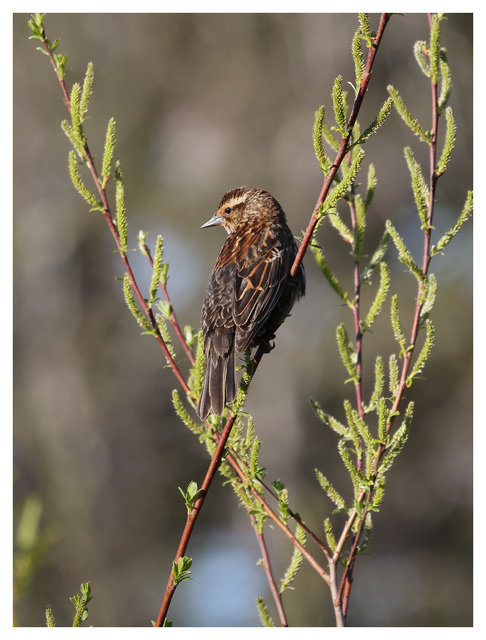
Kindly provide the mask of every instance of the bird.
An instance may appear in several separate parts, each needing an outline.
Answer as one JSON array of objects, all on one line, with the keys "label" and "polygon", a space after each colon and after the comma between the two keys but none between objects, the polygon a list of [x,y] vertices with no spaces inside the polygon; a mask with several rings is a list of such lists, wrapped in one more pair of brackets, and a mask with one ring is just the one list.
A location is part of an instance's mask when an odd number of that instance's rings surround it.
[{"label": "bird", "polygon": [[236,396],[237,384],[235,354],[245,352],[248,347],[259,347],[266,353],[273,348],[272,341],[278,328],[289,315],[296,301],[305,294],[305,270],[301,263],[292,277],[291,270],[298,248],[280,204],[266,190],[245,186],[232,189],[224,194],[215,213],[201,228],[222,225],[228,235],[219,254],[210,278],[202,306],[200,329],[202,333],[206,364],[203,384],[197,405],[197,414],[203,422],[209,414],[221,415],[226,405],[231,403]]}]

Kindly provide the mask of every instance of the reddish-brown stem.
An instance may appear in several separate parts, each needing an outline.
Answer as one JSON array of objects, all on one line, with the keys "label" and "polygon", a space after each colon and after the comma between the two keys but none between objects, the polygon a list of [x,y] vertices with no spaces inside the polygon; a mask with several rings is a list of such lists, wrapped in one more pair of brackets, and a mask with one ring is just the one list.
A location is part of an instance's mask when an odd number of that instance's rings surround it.
[{"label": "reddish-brown stem", "polygon": [[[364,411],[362,393],[362,345],[363,335],[361,330],[360,317],[360,300],[361,284],[359,270],[359,257],[356,253],[356,241],[353,242],[354,263],[353,268],[354,290],[353,308],[352,308],[354,323],[354,327],[356,339],[356,372],[358,380],[355,383],[355,388],[357,403],[357,409],[360,417],[364,418]],[[356,239],[357,227],[356,210],[354,201],[350,200],[349,205],[353,232]],[[360,458],[358,469],[361,470],[361,460]]]},{"label": "reddish-brown stem", "polygon": [[[105,188],[101,183],[87,143],[85,143],[84,150],[86,163],[94,181],[103,206],[103,213],[115,241],[133,290],[141,307],[148,318],[153,328],[157,339],[176,377],[187,394],[191,393],[188,386],[171,355],[158,329],[152,310],[148,306],[138,286],[130,264],[123,250],[117,228],[113,220]],[[175,558],[175,563],[184,554],[197,518],[204,502],[205,497],[219,465],[236,416],[232,413],[228,418],[222,433],[217,440],[217,447],[209,466],[199,496],[187,517],[186,523]],[[157,620],[156,626],[162,626],[177,585],[174,581],[172,569]],[[71,111],[70,99],[64,81],[60,76],[50,48],[45,38],[43,42],[59,81],[63,94],[65,104],[69,112]],[[318,572],[326,576],[323,570],[306,551],[287,528],[287,534],[294,543],[308,556]],[[173,326],[179,338],[185,347],[192,362],[194,358],[186,343],[174,314],[172,313]],[[256,491],[255,493],[266,508],[269,516],[282,528],[286,529]],[[264,350],[258,349],[253,360],[254,372],[264,354]],[[161,283],[163,293],[166,300],[170,302],[166,287]]]},{"label": "reddish-brown stem", "polygon": [[113,220],[105,189],[101,184],[98,174],[87,143],[86,142],[84,149],[86,157],[86,162],[101,198],[103,206],[103,214],[106,220],[119,252],[127,274],[130,280],[132,289],[136,296],[155,333],[156,338],[164,353],[164,354],[176,377],[186,393],[190,393],[189,388],[160,333],[152,311],[143,296],[138,286],[130,264],[122,247],[118,231]]},{"label": "reddish-brown stem", "polygon": [[[431,85],[432,117],[432,133],[429,145],[429,198],[427,216],[427,225],[424,231],[424,237],[422,267],[423,277],[427,278],[431,257],[430,252],[432,227],[436,189],[438,176],[436,169],[437,142],[439,117],[438,110],[438,89],[436,79],[432,78]],[[415,310],[412,324],[409,347],[403,359],[399,385],[386,427],[386,433],[390,433],[393,422],[402,401],[407,382],[408,373],[419,333],[421,315],[423,304],[423,281],[419,280],[418,284]],[[342,607],[344,619],[346,619],[352,581],[352,575],[358,542],[361,536],[368,507],[367,504],[361,517],[351,550],[348,557],[348,562],[342,578],[339,593],[339,600]],[[349,517],[338,545],[339,554],[357,516],[357,512],[354,508]],[[376,478],[381,460],[386,450],[386,443],[382,443],[378,447],[374,463],[373,471]],[[365,500],[369,503],[371,498],[371,491],[362,491],[358,498],[358,502]],[[432,28],[432,17],[429,13],[429,24]],[[335,552],[334,557],[339,557]]]},{"label": "reddish-brown stem", "polygon": [[[228,418],[220,437],[214,454],[212,458],[204,479],[199,496],[196,501],[193,508],[188,513],[186,523],[174,561],[177,562],[184,554],[197,518],[200,512],[210,486],[215,476],[236,416],[235,414],[231,414]],[[173,570],[172,568],[169,578],[167,586],[157,619],[155,626],[159,627],[163,625],[169,607],[177,585],[173,578]]]},{"label": "reddish-brown stem", "polygon": [[[186,352],[186,353],[192,365],[195,360],[191,349],[187,343],[183,335],[170,299],[165,281],[160,281],[160,286],[165,299],[169,303],[171,311],[170,314],[170,322],[179,340]],[[153,259],[149,248],[144,242],[143,249],[152,267],[154,266]]]},{"label": "reddish-brown stem", "polygon": [[[353,268],[354,288],[354,297],[352,310],[353,314],[356,340],[356,368],[357,380],[355,383],[356,400],[358,413],[361,418],[364,418],[364,411],[362,393],[362,363],[363,335],[360,322],[360,296],[361,284],[359,272],[359,257],[356,250],[357,221],[355,204],[353,197],[349,201],[350,213],[354,238],[353,246],[354,262]],[[340,604],[340,614],[343,618],[343,623],[345,623],[347,612],[347,607],[352,581],[352,573],[354,566],[354,552],[359,538],[359,534],[354,537],[352,548],[353,550],[350,556],[351,559],[346,566],[342,577],[338,596],[338,600]],[[362,445],[360,450],[357,454],[357,460],[356,467],[358,471],[362,471],[363,466],[362,449]],[[343,590],[346,595],[343,600]],[[363,442],[362,438],[359,439]]]},{"label": "reddish-brown stem", "polygon": [[[305,531],[312,539],[324,554],[329,561],[330,557],[328,550],[324,544],[316,535],[302,520],[299,515],[287,507],[290,517],[302,527]],[[262,486],[276,499],[278,499],[271,489],[262,481],[261,482]]]},{"label": "reddish-brown stem", "polygon": [[64,81],[62,77],[60,76],[57,65],[55,61],[54,56],[47,42],[47,38],[46,38],[43,26],[41,30],[42,36],[42,43],[44,47],[58,79],[63,95],[63,99],[66,107],[69,113],[71,113],[71,108],[69,95]]},{"label": "reddish-brown stem", "polygon": [[[281,520],[279,516],[273,511],[256,489],[250,488],[252,495],[264,509],[267,515],[273,522],[289,539],[296,548],[301,552],[303,556],[311,566],[326,583],[329,584],[329,576],[326,572],[315,559],[297,539],[295,535],[290,530]],[[250,482],[245,473],[241,468],[237,461],[231,455],[227,455],[226,460],[237,474],[242,482],[246,485],[250,487]],[[313,534],[310,536],[317,541],[320,547],[324,552],[327,558],[329,558],[328,552],[319,540]],[[311,533],[309,529],[299,521],[307,532]]]},{"label": "reddish-brown stem", "polygon": [[[324,179],[323,184],[312,215],[290,273],[294,275],[304,256],[320,217],[319,209],[326,199],[336,174],[344,158],[348,152],[352,131],[371,77],[373,63],[385,29],[390,16],[387,12],[381,15],[379,26],[373,42],[369,50],[363,78],[355,99],[351,113],[346,126],[347,134],[342,139],[333,164],[329,172]],[[355,259],[354,269],[355,303],[353,309],[356,336],[357,364],[359,379],[355,386],[356,390],[359,415],[363,417],[364,413],[363,408],[361,379],[362,367],[362,334],[360,325],[359,308],[360,286],[358,265]],[[344,624],[342,609],[342,593],[336,595],[336,565],[339,560],[341,552],[357,514],[354,509],[344,528],[337,548],[330,563],[331,575],[330,585],[333,593],[333,601],[337,623],[339,627]],[[348,596],[351,583],[349,581]]]},{"label": "reddish-brown stem", "polygon": [[371,77],[372,68],[377,51],[382,39],[385,28],[390,17],[388,13],[383,13],[381,16],[379,26],[373,42],[368,51],[368,56],[362,81],[355,99],[351,113],[346,126],[347,134],[342,139],[333,164],[328,174],[325,176],[321,190],[301,244],[291,269],[291,275],[294,276],[304,256],[313,235],[314,230],[320,218],[319,208],[326,198],[338,170],[345,156],[349,150],[349,144],[353,129],[365,94]]},{"label": "reddish-brown stem", "polygon": [[[171,367],[176,377],[186,393],[190,393],[189,388],[161,335],[151,309],[148,306],[139,288],[129,262],[122,248],[118,232],[113,220],[105,189],[100,181],[88,144],[85,142],[83,150],[84,151],[86,163],[91,174],[97,190],[100,196],[103,207],[103,214],[107,222],[118,249],[133,290],[155,333],[156,338],[163,351],[165,356]],[[52,52],[47,41],[44,29],[42,29],[42,42],[57,76],[63,95],[64,102],[69,113],[71,112],[71,107],[69,95],[64,81],[60,75]]]},{"label": "reddish-brown stem", "polygon": [[282,627],[288,627],[288,624],[285,612],[283,606],[281,596],[274,579],[267,547],[264,537],[263,532],[259,531],[256,525],[256,521],[254,516],[250,514],[250,518],[253,524],[262,555],[263,563],[262,561],[262,566],[265,572],[269,585],[278,613],[280,621]]}]

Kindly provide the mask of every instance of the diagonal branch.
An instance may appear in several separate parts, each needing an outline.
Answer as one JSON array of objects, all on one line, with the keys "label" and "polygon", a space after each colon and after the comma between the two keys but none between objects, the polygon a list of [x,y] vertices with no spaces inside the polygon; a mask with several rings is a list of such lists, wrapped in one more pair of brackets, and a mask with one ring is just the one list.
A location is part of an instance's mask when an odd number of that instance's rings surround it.
[{"label": "diagonal branch", "polygon": [[288,623],[282,602],[281,596],[274,579],[272,571],[267,547],[263,533],[256,528],[255,524],[256,520],[254,516],[250,514],[250,518],[254,526],[258,542],[262,553],[263,561],[262,565],[265,572],[278,613],[282,627],[288,627]]},{"label": "diagonal branch", "polygon": [[308,246],[312,238],[316,226],[322,216],[319,212],[320,205],[324,203],[340,165],[348,152],[353,127],[356,122],[372,73],[372,68],[378,48],[381,42],[385,28],[390,18],[390,14],[382,13],[378,29],[375,37],[368,51],[368,56],[361,84],[355,98],[352,110],[346,126],[347,134],[342,139],[333,164],[328,174],[326,175],[318,198],[301,244],[291,269],[291,274],[294,275],[303,259]]}]

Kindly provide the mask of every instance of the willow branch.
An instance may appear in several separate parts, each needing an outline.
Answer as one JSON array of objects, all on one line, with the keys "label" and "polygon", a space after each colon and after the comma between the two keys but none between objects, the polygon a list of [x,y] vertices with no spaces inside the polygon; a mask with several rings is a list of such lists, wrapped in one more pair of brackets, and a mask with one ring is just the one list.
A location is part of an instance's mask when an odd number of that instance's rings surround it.
[{"label": "willow branch", "polygon": [[254,516],[250,514],[250,518],[253,524],[262,555],[263,562],[262,565],[277,609],[280,621],[282,627],[288,627],[287,618],[283,607],[281,595],[278,589],[274,579],[267,547],[263,533],[256,528],[255,523],[256,521]]},{"label": "willow branch", "polygon": [[382,39],[383,34],[390,17],[389,13],[383,13],[381,16],[379,26],[375,37],[368,51],[368,56],[361,84],[355,98],[352,110],[346,126],[347,134],[342,139],[333,164],[328,174],[325,176],[321,190],[301,244],[291,269],[291,274],[293,277],[302,261],[312,237],[316,226],[320,218],[319,207],[325,200],[338,170],[342,162],[349,150],[349,145],[353,128],[358,116],[364,96],[368,87],[376,54]]},{"label": "willow branch", "polygon": [[[431,76],[431,99],[432,121],[431,137],[429,144],[429,196],[427,214],[427,224],[424,228],[422,267],[424,279],[418,280],[416,302],[410,337],[409,347],[403,358],[399,385],[386,427],[386,433],[390,434],[393,422],[397,414],[403,398],[411,362],[419,333],[421,313],[423,305],[423,283],[428,273],[431,257],[431,236],[438,176],[436,168],[438,129],[439,124],[437,80]],[[368,508],[364,508],[348,558],[348,562],[340,584],[339,598],[343,611],[344,620],[346,619],[352,580],[352,576],[358,543],[362,533]],[[357,516],[357,511],[353,509],[346,524],[338,544],[334,557],[339,557],[346,539]],[[373,469],[375,479],[382,458],[386,450],[386,443],[382,443],[378,447],[374,462]],[[358,497],[358,503],[365,499],[369,502],[372,492],[363,490]],[[430,29],[432,28],[432,15],[428,14]]]},{"label": "willow branch", "polygon": [[[121,244],[119,234],[112,216],[107,196],[105,187],[102,185],[87,142],[85,142],[83,149],[87,166],[90,172],[96,188],[99,194],[103,207],[103,213],[115,242],[126,272],[130,280],[131,286],[140,304],[152,327],[157,341],[161,347],[168,362],[172,369],[174,374],[181,385],[185,392],[190,394],[190,390],[176,363],[173,358],[159,330],[152,311],[149,307],[140,290],[130,265]],[[47,41],[44,30],[42,30],[43,38],[42,42],[55,71],[62,91],[65,104],[69,114],[71,111],[71,104],[64,80],[60,75],[51,50]]]},{"label": "willow branch", "polygon": [[[170,299],[166,283],[161,280],[159,284],[165,299],[170,304],[170,318],[169,320],[178,338],[186,352],[191,364],[194,364],[195,359],[192,351],[185,339],[183,335]],[[153,269],[154,265],[150,250],[146,243],[143,243],[143,249]]]},{"label": "willow branch", "polygon": [[[198,517],[210,486],[217,472],[224,450],[227,441],[236,417],[236,414],[231,414],[227,420],[218,442],[216,450],[212,458],[201,487],[199,496],[195,502],[193,507],[188,513],[185,527],[173,562],[176,562],[184,555],[196,521]],[[169,607],[178,583],[174,581],[174,573],[172,567],[167,586],[159,612],[155,626],[159,627],[163,626],[167,613]]]}]

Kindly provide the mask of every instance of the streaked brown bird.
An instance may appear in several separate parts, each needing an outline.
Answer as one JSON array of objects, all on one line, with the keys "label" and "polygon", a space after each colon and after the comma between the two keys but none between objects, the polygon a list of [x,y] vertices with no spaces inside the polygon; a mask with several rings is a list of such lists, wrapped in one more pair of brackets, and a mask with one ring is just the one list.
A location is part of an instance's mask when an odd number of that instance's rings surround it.
[{"label": "streaked brown bird", "polygon": [[197,408],[198,415],[202,421],[211,413],[221,415],[226,404],[234,400],[237,388],[235,354],[243,352],[250,346],[258,346],[269,352],[271,348],[270,343],[277,329],[289,315],[294,304],[305,292],[305,271],[301,264],[293,278],[290,273],[298,248],[286,221],[286,216],[280,205],[268,192],[256,187],[240,187],[227,192],[223,197],[215,214],[201,228],[222,225],[229,234],[220,252],[209,282],[202,308],[201,322],[206,360],[205,377]]}]

